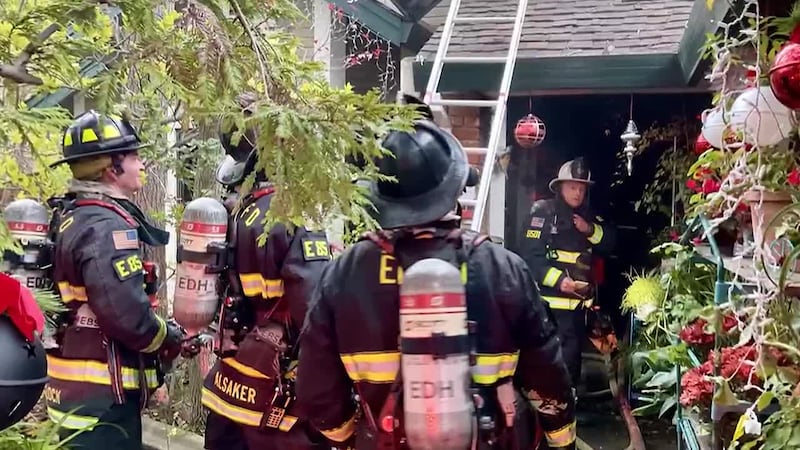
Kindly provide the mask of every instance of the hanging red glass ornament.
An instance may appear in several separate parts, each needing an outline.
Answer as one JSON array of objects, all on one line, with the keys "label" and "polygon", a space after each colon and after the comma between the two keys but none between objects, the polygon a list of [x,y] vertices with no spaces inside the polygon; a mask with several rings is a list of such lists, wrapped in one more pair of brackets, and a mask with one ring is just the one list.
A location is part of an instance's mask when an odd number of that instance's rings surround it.
[{"label": "hanging red glass ornament", "polygon": [[695,143],[695,147],[694,151],[696,155],[700,155],[713,147],[703,135],[702,133],[698,135]]},{"label": "hanging red glass ornament", "polygon": [[785,106],[792,109],[800,109],[800,25],[794,29],[794,30],[787,42],[776,56],[770,69],[769,74],[770,85],[773,93],[778,101],[779,101]]},{"label": "hanging red glass ornament", "polygon": [[526,149],[532,148],[538,146],[544,141],[546,134],[546,128],[544,123],[536,116],[532,114],[529,114],[517,122],[514,132],[514,136],[517,143],[522,147]]}]

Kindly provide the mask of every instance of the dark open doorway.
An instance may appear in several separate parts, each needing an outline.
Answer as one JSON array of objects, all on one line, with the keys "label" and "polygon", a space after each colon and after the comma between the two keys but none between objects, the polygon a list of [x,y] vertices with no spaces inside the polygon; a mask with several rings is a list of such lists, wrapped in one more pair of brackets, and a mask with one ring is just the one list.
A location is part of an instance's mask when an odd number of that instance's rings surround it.
[{"label": "dark open doorway", "polygon": [[[618,155],[624,145],[620,138],[630,117],[631,95],[588,95],[584,96],[552,96],[536,98],[514,98],[509,102],[508,142],[513,142],[513,131],[517,121],[529,112],[529,102],[534,112],[546,125],[547,133],[545,140],[537,149],[526,150],[514,145],[507,186],[506,239],[507,247],[513,251],[517,250],[524,231],[523,226],[534,199],[549,198],[553,195],[548,188],[549,181],[554,178],[561,164],[582,155],[589,164],[595,183],[590,190],[589,199],[593,210],[607,221],[618,227],[618,244],[613,252],[605,258],[605,281],[598,291],[598,302],[611,313],[618,310],[621,297],[628,283],[624,275],[630,272],[633,267],[639,270],[650,265],[652,260],[649,256],[653,236],[649,231],[660,229],[669,225],[669,216],[648,214],[636,211],[634,205],[641,197],[645,184],[653,179],[658,157],[662,151],[648,151],[645,155],[634,158],[632,177],[620,171]],[[633,118],[641,133],[648,128],[683,119],[692,122],[710,102],[710,94],[649,94],[633,96]],[[612,187],[614,179],[626,178],[621,186]],[[617,316],[618,327],[623,327],[624,319]]]}]

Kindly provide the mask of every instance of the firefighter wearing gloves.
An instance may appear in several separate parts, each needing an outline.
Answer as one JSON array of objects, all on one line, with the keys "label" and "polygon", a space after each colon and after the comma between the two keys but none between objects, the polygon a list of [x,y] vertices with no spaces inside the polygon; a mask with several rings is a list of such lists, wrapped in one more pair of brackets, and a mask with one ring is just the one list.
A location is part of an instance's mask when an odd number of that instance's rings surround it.
[{"label": "firefighter wearing gloves", "polygon": [[52,165],[68,163],[74,177],[65,197],[51,200],[54,211],[52,230],[55,235],[53,282],[69,311],[57,337],[58,348],[48,350],[48,370],[50,378],[46,399],[49,418],[62,424],[60,433],[64,438],[78,429],[99,425],[72,438],[69,446],[89,450],[112,448],[116,450],[142,449],[141,411],[150,395],[162,382],[161,364],[172,362],[181,350],[182,332],[154,312],[144,288],[144,271],[140,251],[141,245],[164,246],[170,238],[168,233],[151,225],[139,208],[130,200],[130,196],[141,188],[144,165],[138,154],[143,145],[132,126],[124,119],[90,111],[77,117],[63,135],[63,159]]},{"label": "firefighter wearing gloves", "polygon": [[[235,146],[231,141],[232,132],[222,132],[220,139],[227,155],[217,170],[217,180],[230,191],[224,204],[232,210],[228,237],[232,255],[229,265],[223,308],[218,320],[221,331],[219,358],[205,379],[201,401],[209,412],[205,433],[205,448],[211,450],[328,450],[323,437],[309,427],[306,421],[299,419],[295,404],[294,384],[296,363],[296,340],[306,313],[308,297],[323,268],[331,259],[325,232],[312,232],[301,226],[275,225],[265,231],[264,223],[275,189],[261,170],[255,173],[255,183],[250,191],[242,191],[242,184],[256,169],[257,153],[254,147],[255,131],[249,129]],[[254,104],[254,97],[243,95],[239,100],[246,116]],[[265,243],[258,238],[267,231]]]},{"label": "firefighter wearing gloves", "polygon": [[327,266],[312,297],[310,308],[301,336],[297,390],[298,400],[311,423],[339,448],[374,449],[470,449],[474,438],[482,449],[531,448],[535,434],[530,406],[537,408],[548,443],[554,448],[575,448],[574,399],[555,328],[537,294],[525,263],[517,256],[481,236],[460,230],[454,208],[469,176],[464,150],[453,136],[428,120],[419,120],[411,132],[391,132],[382,145],[394,155],[377,161],[381,174],[395,177],[396,182],[374,182],[366,185],[383,232],[370,233]]},{"label": "firefighter wearing gloves", "polygon": [[587,310],[592,308],[595,292],[595,285],[592,272],[592,250],[603,252],[614,247],[614,230],[591,212],[585,202],[588,186],[592,185],[591,174],[582,158],[577,158],[562,165],[556,178],[549,183],[550,190],[556,194],[555,198],[536,201],[532,206],[520,252],[534,276],[542,297],[549,304],[557,321],[565,359],[575,386],[579,384],[581,369],[581,350],[587,335]]}]

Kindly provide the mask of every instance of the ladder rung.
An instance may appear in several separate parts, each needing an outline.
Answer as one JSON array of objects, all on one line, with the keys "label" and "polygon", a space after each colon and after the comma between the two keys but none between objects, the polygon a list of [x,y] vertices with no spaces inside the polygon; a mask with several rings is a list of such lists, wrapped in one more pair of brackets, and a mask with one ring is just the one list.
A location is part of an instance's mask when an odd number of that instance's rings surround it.
[{"label": "ladder rung", "polygon": [[494,63],[506,63],[507,58],[502,56],[498,56],[494,57],[490,56],[447,56],[442,58],[443,63],[481,64]]},{"label": "ladder rung", "polygon": [[516,17],[485,16],[487,17],[475,16],[469,16],[467,17],[456,17],[452,20],[457,23],[472,22],[514,22]]},{"label": "ladder rung", "polygon": [[451,106],[474,107],[496,107],[498,104],[498,100],[474,100],[452,99],[438,99],[436,100],[431,100],[429,105],[434,106],[438,105],[443,106]]},{"label": "ladder rung", "polygon": [[488,152],[488,148],[484,147],[464,147],[464,149],[467,154],[471,154],[484,155]]},{"label": "ladder rung", "polygon": [[464,207],[473,207],[476,205],[477,201],[474,199],[460,199],[459,201],[462,205]]}]

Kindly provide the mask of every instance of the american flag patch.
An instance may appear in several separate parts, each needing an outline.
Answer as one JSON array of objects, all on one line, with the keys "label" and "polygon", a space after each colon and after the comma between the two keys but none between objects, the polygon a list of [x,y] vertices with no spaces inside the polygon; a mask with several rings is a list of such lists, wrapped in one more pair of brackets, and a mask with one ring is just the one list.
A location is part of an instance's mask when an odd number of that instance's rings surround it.
[{"label": "american flag patch", "polygon": [[114,231],[112,234],[115,249],[120,250],[131,250],[139,248],[139,244],[138,235],[136,230],[125,230],[121,231]]},{"label": "american flag patch", "polygon": [[532,217],[530,224],[530,227],[538,228],[542,228],[544,224],[544,218],[540,217]]}]

